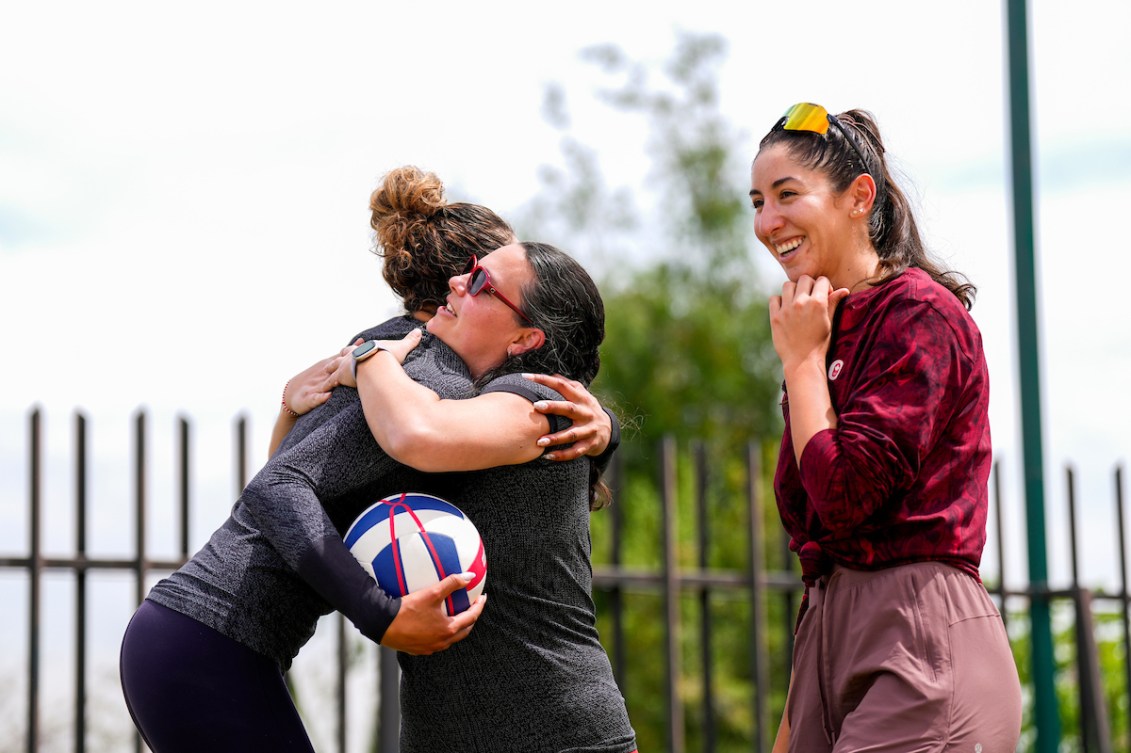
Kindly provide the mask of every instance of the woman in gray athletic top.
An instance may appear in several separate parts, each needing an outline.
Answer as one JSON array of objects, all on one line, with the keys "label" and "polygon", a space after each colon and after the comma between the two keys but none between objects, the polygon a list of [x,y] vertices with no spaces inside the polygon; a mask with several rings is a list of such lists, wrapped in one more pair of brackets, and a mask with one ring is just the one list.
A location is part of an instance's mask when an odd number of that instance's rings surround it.
[{"label": "woman in gray athletic top", "polygon": [[[391,460],[372,440],[354,390],[343,389],[298,427],[238,499],[229,518],[189,563],[154,587],[128,627],[122,646],[122,679],[128,707],[149,747],[158,752],[188,750],[312,750],[281,675],[313,632],[319,616],[337,608],[371,639],[404,650],[428,653],[465,637],[482,609],[482,600],[463,614],[448,619],[439,608],[444,596],[464,584],[456,575],[424,593],[391,600],[351,558],[327,509],[345,515],[378,497],[406,488],[406,484],[443,494],[454,477],[418,480],[421,475]],[[469,372],[457,354],[437,338],[430,338],[406,367],[413,375],[448,397],[469,397],[475,391]],[[452,224],[486,216],[473,205],[442,205],[434,214],[451,214]],[[377,330],[389,336],[401,335],[415,325],[412,317],[395,318]],[[466,237],[487,245],[493,238],[470,224]],[[479,248],[449,246],[466,258]],[[490,229],[508,228],[500,219]]]},{"label": "woman in gray athletic top", "polygon": [[[596,629],[592,587],[589,523],[595,477],[586,458],[560,464],[544,460],[532,440],[546,431],[547,418],[535,411],[535,403],[557,397],[555,391],[522,376],[522,372],[562,374],[588,385],[599,368],[598,347],[604,335],[604,313],[600,295],[586,273],[567,256],[547,245],[523,243],[500,248],[453,280],[447,302],[428,323],[428,331],[453,346],[483,389],[471,400],[452,400],[409,378],[419,333],[378,344],[382,348],[357,366],[358,389],[374,436],[389,455],[420,471],[465,471],[452,500],[474,521],[482,536],[491,573],[486,582],[488,603],[469,638],[431,656],[402,655],[401,750],[407,753],[439,751],[482,751],[488,753],[577,751],[629,753],[637,748],[624,703]],[[508,360],[495,367],[490,355],[500,341],[506,344]],[[343,383],[351,377],[341,368]]]}]

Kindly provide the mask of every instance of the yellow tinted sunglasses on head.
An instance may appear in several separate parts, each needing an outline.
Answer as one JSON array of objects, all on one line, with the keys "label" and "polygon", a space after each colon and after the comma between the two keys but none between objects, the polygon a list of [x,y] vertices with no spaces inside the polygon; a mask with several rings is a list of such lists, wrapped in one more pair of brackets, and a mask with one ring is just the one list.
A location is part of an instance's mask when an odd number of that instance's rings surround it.
[{"label": "yellow tinted sunglasses on head", "polygon": [[853,137],[834,115],[830,114],[823,106],[812,103],[797,103],[789,108],[783,116],[777,122],[772,130],[804,131],[814,133],[825,137],[829,129],[830,124],[836,127],[845,141],[849,144],[859,159],[861,172],[867,173],[877,177],[870,168],[867,160]]},{"label": "yellow tinted sunglasses on head", "polygon": [[787,130],[809,131],[822,135],[826,135],[830,123],[833,119],[823,106],[811,103],[799,103],[790,107],[779,122],[778,127]]}]

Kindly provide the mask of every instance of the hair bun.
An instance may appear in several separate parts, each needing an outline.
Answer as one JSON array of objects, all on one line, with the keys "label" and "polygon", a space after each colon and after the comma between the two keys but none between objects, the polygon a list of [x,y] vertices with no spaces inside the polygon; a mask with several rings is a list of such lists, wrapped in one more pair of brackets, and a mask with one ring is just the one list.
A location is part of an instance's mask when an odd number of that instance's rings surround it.
[{"label": "hair bun", "polygon": [[446,206],[443,183],[435,173],[425,172],[414,166],[404,166],[395,169],[386,174],[370,197],[371,226],[377,234],[377,244],[379,248],[400,248],[406,246],[406,240],[416,227],[432,218]]}]

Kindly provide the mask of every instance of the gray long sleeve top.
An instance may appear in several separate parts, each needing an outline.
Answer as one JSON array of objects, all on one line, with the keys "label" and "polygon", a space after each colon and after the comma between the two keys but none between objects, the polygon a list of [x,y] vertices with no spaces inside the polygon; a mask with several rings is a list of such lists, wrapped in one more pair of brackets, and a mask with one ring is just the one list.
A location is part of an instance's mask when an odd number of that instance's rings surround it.
[{"label": "gray long sleeve top", "polygon": [[[356,389],[338,387],[326,404],[302,417],[276,453],[246,487],[225,522],[183,567],[154,586],[147,598],[182,613],[277,661],[286,670],[301,647],[313,634],[319,617],[337,608],[364,634],[378,642],[399,608],[399,600],[389,598],[351,556],[327,510],[360,510],[379,498],[411,487],[420,475],[391,459],[372,438]],[[428,335],[404,362],[407,374],[447,399],[473,396],[472,382],[460,358],[437,339]],[[404,336],[416,323],[402,316],[361,335],[385,339]]]}]

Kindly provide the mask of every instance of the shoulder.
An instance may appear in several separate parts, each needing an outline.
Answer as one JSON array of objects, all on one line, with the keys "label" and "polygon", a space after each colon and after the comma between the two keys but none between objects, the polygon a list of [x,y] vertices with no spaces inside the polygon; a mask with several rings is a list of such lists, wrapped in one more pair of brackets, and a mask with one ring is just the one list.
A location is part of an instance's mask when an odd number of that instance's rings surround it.
[{"label": "shoulder", "polygon": [[559,400],[563,399],[559,393],[550,388],[525,378],[520,374],[508,374],[495,378],[481,389],[481,394],[486,394],[500,392],[515,394],[534,402],[541,400]]},{"label": "shoulder", "polygon": [[912,331],[926,324],[935,324],[952,332],[959,340],[980,342],[980,334],[974,321],[965,307],[955,295],[924,272],[912,267],[894,279],[871,290],[857,301],[849,299],[852,308],[863,309],[869,319],[881,319],[885,327],[894,329],[912,327]]},{"label": "shoulder", "polygon": [[414,380],[434,390],[441,398],[456,399],[472,397],[474,393],[474,385],[466,366],[456,353],[439,339],[425,331],[420,344],[409,353],[404,363],[405,372]]},{"label": "shoulder", "polygon": [[956,296],[921,270],[912,268],[898,277],[869,291],[855,300],[851,297],[847,300],[846,325],[872,331],[872,347],[887,351],[893,356],[899,352],[914,352],[930,359],[939,358],[948,352],[961,361],[973,364],[980,363],[984,359],[980,332],[970,314]]},{"label": "shoulder", "polygon": [[980,332],[970,313],[962,303],[952,292],[919,269],[912,269],[903,275],[909,278],[909,299],[930,312],[949,330],[958,341],[966,345],[981,348],[981,337]]},{"label": "shoulder", "polygon": [[379,324],[369,328],[355,335],[349,342],[350,345],[357,340],[384,339],[395,339],[405,336],[408,332],[421,324],[410,316],[406,314],[393,317]]},{"label": "shoulder", "polygon": [[430,368],[435,368],[464,375],[471,379],[466,366],[456,353],[447,344],[424,329],[419,344],[407,354],[404,364],[406,371],[412,365],[420,366],[426,364]]}]

